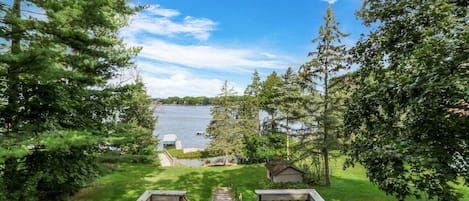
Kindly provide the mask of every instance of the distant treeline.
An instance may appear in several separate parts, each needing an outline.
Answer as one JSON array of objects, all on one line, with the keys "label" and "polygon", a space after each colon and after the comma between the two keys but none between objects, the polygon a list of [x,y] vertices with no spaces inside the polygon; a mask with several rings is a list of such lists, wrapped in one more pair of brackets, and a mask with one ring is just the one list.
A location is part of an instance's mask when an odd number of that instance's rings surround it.
[{"label": "distant treeline", "polygon": [[[220,97],[208,97],[202,96],[194,97],[188,96],[182,97],[178,97],[174,96],[176,97],[161,98],[153,99],[163,104],[168,104],[187,105],[211,105],[214,101],[215,100],[219,98]],[[242,96],[234,96],[236,97],[231,97],[235,100],[241,100]]]},{"label": "distant treeline", "polygon": [[213,102],[212,101],[213,98],[203,96],[195,97],[188,96],[182,97],[178,97],[174,96],[176,97],[170,97],[162,99],[157,99],[160,103],[165,104],[169,104],[188,105],[209,105]]}]

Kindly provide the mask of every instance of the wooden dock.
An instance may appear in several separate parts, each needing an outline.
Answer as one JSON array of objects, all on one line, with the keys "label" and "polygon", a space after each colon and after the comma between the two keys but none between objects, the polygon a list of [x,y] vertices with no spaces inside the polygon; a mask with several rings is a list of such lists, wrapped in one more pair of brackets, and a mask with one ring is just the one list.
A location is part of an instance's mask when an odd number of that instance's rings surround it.
[{"label": "wooden dock", "polygon": [[235,200],[232,196],[231,190],[229,188],[225,187],[220,187],[215,189],[212,201],[233,201]]}]

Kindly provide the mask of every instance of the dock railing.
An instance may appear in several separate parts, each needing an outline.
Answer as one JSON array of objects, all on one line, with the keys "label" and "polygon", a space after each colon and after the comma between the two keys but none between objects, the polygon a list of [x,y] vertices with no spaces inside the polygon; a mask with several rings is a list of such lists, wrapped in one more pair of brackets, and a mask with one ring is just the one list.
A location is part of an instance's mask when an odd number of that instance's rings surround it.
[{"label": "dock railing", "polygon": [[165,154],[169,161],[171,166],[174,166],[175,165],[175,161],[172,155],[171,155],[165,148],[163,153]]},{"label": "dock railing", "polygon": [[316,190],[312,189],[268,189],[266,190],[255,190],[255,194],[256,193],[258,197],[257,201],[264,201],[285,200],[297,200],[318,201],[324,201],[324,199],[318,194]]}]

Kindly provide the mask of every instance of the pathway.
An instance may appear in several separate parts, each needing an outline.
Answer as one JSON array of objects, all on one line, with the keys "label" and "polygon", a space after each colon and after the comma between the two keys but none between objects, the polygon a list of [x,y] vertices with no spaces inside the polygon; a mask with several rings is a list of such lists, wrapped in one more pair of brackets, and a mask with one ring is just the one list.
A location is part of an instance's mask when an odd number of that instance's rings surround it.
[{"label": "pathway", "polygon": [[160,165],[163,167],[167,167],[172,165],[171,164],[170,160],[166,154],[162,153],[158,154],[158,157],[160,161]]},{"label": "pathway", "polygon": [[214,194],[212,201],[234,201],[234,197],[233,199],[232,194],[229,188],[225,187],[219,187],[221,188],[216,188]]}]

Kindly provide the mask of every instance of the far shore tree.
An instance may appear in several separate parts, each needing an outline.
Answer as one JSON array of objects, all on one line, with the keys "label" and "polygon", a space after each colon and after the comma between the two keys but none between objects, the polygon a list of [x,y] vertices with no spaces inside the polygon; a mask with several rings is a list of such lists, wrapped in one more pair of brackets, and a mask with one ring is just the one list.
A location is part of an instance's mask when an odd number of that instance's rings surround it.
[{"label": "far shore tree", "polygon": [[[320,94],[320,101],[321,109],[315,119],[318,128],[316,131],[317,138],[323,158],[325,183],[326,186],[331,186],[329,163],[329,150],[333,148],[337,141],[337,135],[336,131],[340,124],[336,119],[334,115],[336,107],[338,101],[336,97],[332,96],[330,81],[334,75],[342,70],[347,69],[346,62],[347,51],[345,47],[342,43],[342,39],[349,35],[342,33],[339,29],[339,24],[334,17],[332,7],[329,6],[324,17],[325,24],[319,28],[319,37],[311,41],[318,44],[315,52],[311,52],[307,55],[313,58],[301,67],[299,74],[304,80],[305,85],[314,85]],[[323,83],[317,83],[318,81]]]}]

